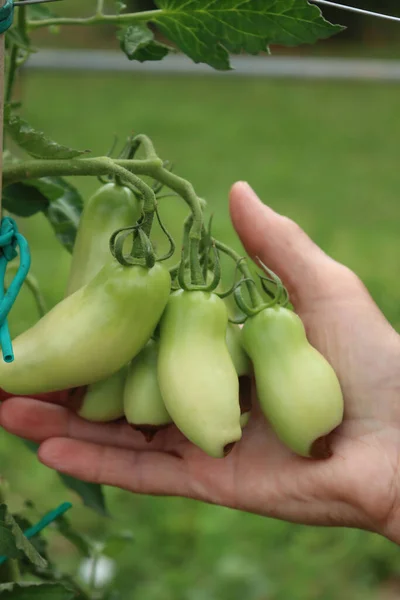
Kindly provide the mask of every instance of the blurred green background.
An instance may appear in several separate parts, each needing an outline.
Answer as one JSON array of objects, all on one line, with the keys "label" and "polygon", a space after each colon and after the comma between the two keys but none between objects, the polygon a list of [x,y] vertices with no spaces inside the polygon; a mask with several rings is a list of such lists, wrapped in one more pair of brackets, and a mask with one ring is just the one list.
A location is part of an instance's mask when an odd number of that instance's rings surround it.
[{"label": "blurred green background", "polygon": [[[215,235],[241,250],[228,219],[227,190],[236,179],[249,180],[264,201],[278,211],[296,220],[327,252],[356,271],[392,324],[400,329],[399,174],[399,86],[379,83],[326,83],[196,77],[25,72],[18,83],[18,96],[24,100],[24,116],[34,125],[64,144],[91,149],[94,154],[106,154],[116,133],[121,141],[132,131],[150,134],[161,156],[172,160],[178,173],[190,180],[215,214]],[[21,506],[23,498],[31,498],[43,512],[70,498],[75,502],[71,520],[83,532],[101,539],[110,531],[132,530],[135,541],[119,560],[115,586],[126,600],[393,600],[400,596],[399,548],[378,536],[354,530],[302,527],[181,499],[139,497],[113,488],[105,490],[113,519],[103,519],[81,506],[79,501],[64,489],[54,473],[40,465],[20,441],[3,432],[0,436],[0,471],[10,481],[12,508]],[[51,306],[63,296],[70,256],[60,248],[44,218],[36,217],[20,223],[33,248],[33,269]],[[11,316],[13,334],[27,328],[37,317],[32,299],[24,290]],[[78,558],[69,542],[51,537],[52,548],[61,565],[73,573],[78,567]],[[185,209],[174,199],[165,199],[161,208],[169,228],[178,235]],[[97,187],[96,181],[74,180],[86,197]]]}]

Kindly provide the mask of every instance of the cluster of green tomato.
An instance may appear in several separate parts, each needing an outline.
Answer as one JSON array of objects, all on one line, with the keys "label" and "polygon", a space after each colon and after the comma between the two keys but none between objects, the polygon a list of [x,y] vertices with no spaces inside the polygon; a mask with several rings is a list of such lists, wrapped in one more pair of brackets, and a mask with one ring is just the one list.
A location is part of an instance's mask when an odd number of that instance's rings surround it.
[{"label": "cluster of green tomato", "polygon": [[174,423],[187,438],[212,457],[223,458],[241,438],[251,412],[251,385],[246,385],[254,373],[258,399],[265,415],[279,438],[293,451],[301,456],[320,458],[329,456],[330,450],[326,436],[341,423],[343,416],[343,400],[340,385],[332,366],[308,343],[302,322],[296,314],[278,303],[253,311],[242,327],[229,321],[226,303],[216,293],[199,290],[171,289],[171,273],[158,261],[152,266],[124,266],[110,255],[109,242],[112,232],[127,228],[140,219],[143,210],[137,197],[128,187],[115,183],[107,183],[88,201],[82,216],[75,244],[66,297],[30,329],[14,340],[15,362],[0,364],[0,385],[8,394],[36,396],[63,390],[69,398],[79,398],[78,414],[84,419],[100,422],[112,421],[123,417],[150,440],[157,431]]}]

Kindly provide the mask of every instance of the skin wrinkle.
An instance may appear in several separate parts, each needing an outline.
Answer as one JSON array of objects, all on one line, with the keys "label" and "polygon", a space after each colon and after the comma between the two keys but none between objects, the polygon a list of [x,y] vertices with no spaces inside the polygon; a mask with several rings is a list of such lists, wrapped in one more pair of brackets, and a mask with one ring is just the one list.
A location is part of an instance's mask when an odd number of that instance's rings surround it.
[{"label": "skin wrinkle", "polygon": [[[338,493],[338,497],[357,509],[365,518],[370,523],[375,521],[375,529],[379,529],[376,523],[384,522],[391,510],[391,505],[396,499],[391,500],[390,495],[386,492],[384,497],[384,501],[376,502],[375,497],[376,494],[381,495],[382,489],[381,483],[378,483],[386,465],[393,475],[389,477],[390,482],[394,480],[395,475],[393,463],[384,447],[379,443],[375,435],[370,436],[366,436],[362,439],[354,439],[349,449],[353,455],[358,454],[363,457],[367,468],[369,464],[367,451],[373,450],[374,454],[378,450],[380,458],[376,474],[372,470],[368,483],[368,489],[363,493],[361,489],[359,494],[354,494],[354,487],[358,488],[360,484],[360,474],[362,480],[363,474],[358,471],[354,473],[347,473],[342,485],[337,487],[335,483],[330,491],[328,487],[331,495]],[[386,482],[387,477],[383,478]]]},{"label": "skin wrinkle", "polygon": [[[100,460],[97,461],[97,466],[95,469],[94,473],[91,478],[91,480],[93,479],[95,483],[99,483],[104,480],[109,480],[107,474],[104,469],[106,462],[107,454],[111,453],[110,452],[110,448],[106,447],[107,446],[102,446],[100,452]],[[135,454],[132,455],[135,457]]]}]

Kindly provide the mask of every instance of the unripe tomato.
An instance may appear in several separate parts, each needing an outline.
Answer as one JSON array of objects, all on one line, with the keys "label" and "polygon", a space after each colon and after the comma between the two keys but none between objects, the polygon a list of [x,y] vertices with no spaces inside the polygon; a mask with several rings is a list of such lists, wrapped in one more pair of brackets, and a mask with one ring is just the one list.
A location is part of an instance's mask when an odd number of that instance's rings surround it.
[{"label": "unripe tomato", "polygon": [[228,321],[228,314],[224,302],[214,294],[205,292],[189,292],[181,290],[172,294],[161,321],[160,334],[160,347],[158,365],[158,379],[162,395],[168,412],[177,426],[189,440],[201,448],[212,457],[223,458],[241,437],[238,377],[226,344],[226,333]]},{"label": "unripe tomato", "polygon": [[[76,241],[74,247],[66,295],[72,294],[95,277],[105,263],[112,260],[109,244],[110,237],[117,230],[134,225],[141,215],[141,204],[129,188],[113,183],[109,183],[101,186],[97,192],[91,196],[85,205],[80,221]],[[108,379],[95,383],[88,387],[77,414],[89,421],[105,421],[117,419],[123,417],[123,389],[126,377],[126,370],[125,365],[121,370],[114,374]]]},{"label": "unripe tomato", "polygon": [[172,423],[172,419],[168,413],[163,400],[160,389],[157,376],[158,344],[151,340],[130,364],[123,395],[124,413],[127,421],[136,429],[142,432],[148,441],[151,441],[158,431]]},{"label": "unripe tomato", "polygon": [[7,392],[13,394],[35,394],[89,385],[112,375],[130,361],[144,346],[150,338],[168,301],[171,281],[169,273],[159,262],[150,270],[141,266],[125,267],[113,261],[106,264],[94,279],[58,304],[30,329],[19,336],[13,341],[15,357],[14,363],[0,363],[0,386]]},{"label": "unripe tomato", "polygon": [[86,203],[82,214],[74,247],[66,295],[70,295],[89,282],[112,257],[109,246],[109,241],[113,233],[118,230],[127,227],[134,226],[141,215],[141,206],[135,195],[129,188],[112,183],[102,186]]},{"label": "unripe tomato", "polygon": [[123,395],[125,382],[127,374],[127,368],[126,366],[107,378],[92,384],[87,387],[86,392],[79,407],[77,407],[77,414],[83,419],[94,422],[109,422],[119,419],[124,416],[123,405]]},{"label": "unripe tomato", "polygon": [[329,456],[331,452],[326,436],[342,422],[344,408],[341,387],[334,370],[324,357],[309,344],[302,321],[294,312],[281,307],[265,309],[247,320],[243,328],[243,340],[244,346],[254,365],[257,393],[263,412],[280,439],[297,454],[305,457],[324,458]]}]

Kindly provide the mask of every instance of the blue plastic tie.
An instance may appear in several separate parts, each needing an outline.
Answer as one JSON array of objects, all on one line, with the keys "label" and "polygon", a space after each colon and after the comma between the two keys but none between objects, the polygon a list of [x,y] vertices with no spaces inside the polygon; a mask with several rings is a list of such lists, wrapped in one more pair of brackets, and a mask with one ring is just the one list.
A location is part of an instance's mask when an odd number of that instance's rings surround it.
[{"label": "blue plastic tie", "polygon": [[[36,535],[37,535],[48,526],[67,511],[72,508],[72,504],[68,502],[61,504],[57,509],[52,511],[47,514],[36,524],[24,531],[24,534],[26,538],[30,539]],[[0,556],[0,566],[9,559],[5,556]]]},{"label": "blue plastic tie", "polygon": [[10,28],[13,23],[14,15],[14,0],[6,0],[5,4],[1,7],[0,12],[0,34],[4,33]]},{"label": "blue plastic tie", "polygon": [[[31,258],[28,244],[25,238],[18,232],[18,228],[14,220],[8,216],[2,219],[0,227],[0,345],[2,350],[3,360],[8,363],[13,362],[14,356],[10,334],[7,321],[8,315],[17,297],[29,271],[31,262]],[[6,272],[8,262],[14,259],[18,255],[17,248],[19,248],[20,262],[18,270],[13,279],[6,293],[4,293],[4,283]]]}]

